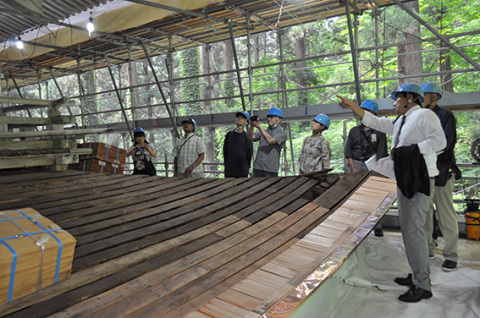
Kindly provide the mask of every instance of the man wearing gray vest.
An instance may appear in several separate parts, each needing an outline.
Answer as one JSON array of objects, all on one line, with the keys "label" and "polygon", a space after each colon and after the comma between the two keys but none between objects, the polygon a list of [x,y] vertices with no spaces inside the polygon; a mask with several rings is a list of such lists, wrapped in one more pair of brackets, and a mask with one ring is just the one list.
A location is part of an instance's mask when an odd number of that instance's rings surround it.
[{"label": "man wearing gray vest", "polygon": [[[253,177],[274,177],[278,176],[279,163],[281,151],[284,146],[287,139],[287,133],[280,127],[280,123],[283,118],[283,112],[278,108],[272,107],[266,115],[269,128],[264,129],[256,116],[250,117],[251,123],[248,132],[247,137],[255,142],[259,142],[256,156],[253,167]],[[259,130],[254,134],[254,128]]]}]

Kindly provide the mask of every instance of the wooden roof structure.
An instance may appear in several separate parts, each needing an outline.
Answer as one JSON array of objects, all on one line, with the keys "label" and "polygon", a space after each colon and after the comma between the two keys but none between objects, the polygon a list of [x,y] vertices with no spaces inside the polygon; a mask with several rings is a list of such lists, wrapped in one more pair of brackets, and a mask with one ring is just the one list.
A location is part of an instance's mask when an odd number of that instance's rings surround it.
[{"label": "wooden roof structure", "polygon": [[222,178],[188,179],[84,173],[76,171],[20,173],[16,171],[1,171],[0,176],[0,211],[31,207],[50,219],[74,236],[77,241],[71,277],[26,296],[0,306],[0,317],[120,317],[283,317],[291,311],[341,265],[348,255],[366,236],[395,200],[395,183],[391,180],[363,172],[342,175],[322,173],[305,176],[278,178]]},{"label": "wooden roof structure", "polygon": [[[194,46],[209,44],[234,37],[245,36],[249,30],[253,34],[329,18],[346,14],[346,3],[351,7],[350,11],[361,14],[365,10],[394,4],[393,0],[365,0],[344,2],[333,0],[282,1],[270,0],[182,1],[171,1],[172,5],[166,5],[164,1],[129,0],[122,2],[130,3],[123,13],[109,12],[109,7],[114,7],[113,3],[103,0],[84,4],[84,9],[90,8],[91,4],[97,5],[103,3],[102,12],[95,16],[96,28],[93,36],[89,37],[86,27],[86,22],[77,25],[69,24],[69,20],[58,21],[54,17],[66,17],[65,7],[72,1],[71,14],[78,12],[79,6],[76,1],[54,0],[44,0],[48,7],[44,5],[44,15],[33,16],[29,13],[28,20],[9,18],[15,30],[24,27],[32,32],[49,22],[53,24],[49,34],[26,41],[23,37],[25,48],[22,52],[15,48],[16,34],[4,34],[4,47],[0,53],[1,72],[8,78],[13,78],[19,87],[38,83],[40,76],[42,81],[52,78],[52,73],[57,77],[106,67],[107,63],[118,64],[145,58],[146,54],[145,47],[149,55],[153,56]],[[158,13],[158,18],[146,22],[142,17],[145,12]],[[28,28],[22,24],[17,26],[15,21],[29,23]],[[116,25],[115,29],[107,29],[112,25]],[[52,7],[58,9],[50,13]]]}]

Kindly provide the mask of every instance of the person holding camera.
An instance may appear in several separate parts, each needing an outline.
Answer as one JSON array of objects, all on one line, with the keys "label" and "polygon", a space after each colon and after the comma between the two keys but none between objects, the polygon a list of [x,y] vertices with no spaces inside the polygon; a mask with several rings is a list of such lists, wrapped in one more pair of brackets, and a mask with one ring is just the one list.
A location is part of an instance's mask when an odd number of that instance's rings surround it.
[{"label": "person holding camera", "polygon": [[312,135],[304,139],[301,153],[298,161],[300,166],[300,175],[323,170],[330,168],[330,160],[332,151],[328,142],[322,134],[323,131],[327,130],[330,124],[330,120],[328,116],[324,114],[319,114],[313,119],[311,127]]},{"label": "person holding camera", "polygon": [[224,142],[223,151],[225,170],[225,177],[248,177],[252,155],[253,155],[253,143],[248,138],[244,128],[249,124],[250,114],[246,111],[236,113],[236,129],[227,133]]},{"label": "person holding camera", "polygon": [[[281,151],[284,146],[287,139],[287,133],[279,126],[283,118],[283,112],[278,108],[272,107],[267,114],[268,129],[263,129],[257,115],[250,118],[251,124],[248,131],[247,136],[249,139],[259,143],[256,156],[253,167],[253,177],[274,177],[278,176],[278,173]],[[258,131],[254,133],[254,128],[258,128]]]},{"label": "person holding camera", "polygon": [[134,164],[134,168],[133,175],[138,174],[148,175],[150,176],[157,175],[152,161],[152,157],[156,157],[157,153],[153,145],[149,144],[145,137],[145,133],[144,128],[138,127],[133,131],[134,139],[134,144],[127,152],[127,156],[132,156]]},{"label": "person holding camera", "polygon": [[177,140],[174,151],[175,156],[174,161],[174,176],[184,178],[204,178],[204,172],[202,162],[205,156],[205,152],[203,143],[201,137],[197,136],[194,134],[197,129],[197,122],[192,118],[187,118],[181,122],[185,134],[184,137]]}]

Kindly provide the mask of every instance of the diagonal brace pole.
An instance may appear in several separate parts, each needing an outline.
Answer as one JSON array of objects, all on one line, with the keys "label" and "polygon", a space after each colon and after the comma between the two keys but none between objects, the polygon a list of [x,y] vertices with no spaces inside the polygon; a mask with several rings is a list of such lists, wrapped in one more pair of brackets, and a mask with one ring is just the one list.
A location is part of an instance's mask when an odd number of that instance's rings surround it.
[{"label": "diagonal brace pole", "polygon": [[178,130],[171,110],[168,104],[164,93],[159,80],[158,78],[149,54],[148,51],[143,42],[140,42],[145,54],[145,57],[148,62],[153,75],[156,83],[169,116],[172,124],[173,129],[175,129],[176,136],[180,138],[180,134]]},{"label": "diagonal brace pole", "polygon": [[357,50],[356,48],[352,30],[353,28],[351,19],[350,14],[350,5],[348,0],[344,0],[344,4],[345,2],[347,21],[348,25],[349,37],[349,42],[350,42],[352,58],[354,75],[354,79],[356,95],[356,101],[359,105],[361,102],[360,89],[359,76],[358,65]]},{"label": "diagonal brace pole", "polygon": [[235,43],[235,39],[234,35],[231,21],[229,21],[230,40],[231,40],[233,54],[236,67],[236,71],[239,88],[242,104],[243,111],[246,111],[246,106],[245,101],[242,84],[240,73],[240,69],[238,59]]}]

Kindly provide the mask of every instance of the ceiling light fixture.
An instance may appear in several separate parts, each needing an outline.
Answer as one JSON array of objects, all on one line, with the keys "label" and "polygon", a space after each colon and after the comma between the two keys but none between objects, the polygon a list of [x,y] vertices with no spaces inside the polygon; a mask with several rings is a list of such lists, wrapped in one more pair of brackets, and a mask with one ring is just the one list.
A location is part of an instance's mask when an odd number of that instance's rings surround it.
[{"label": "ceiling light fixture", "polygon": [[20,36],[18,36],[18,39],[16,43],[16,47],[20,50],[22,50],[24,47],[24,45],[22,41]]},{"label": "ceiling light fixture", "polygon": [[89,22],[87,24],[87,28],[89,35],[90,37],[91,35],[95,29],[93,22],[92,11],[90,14]]}]

